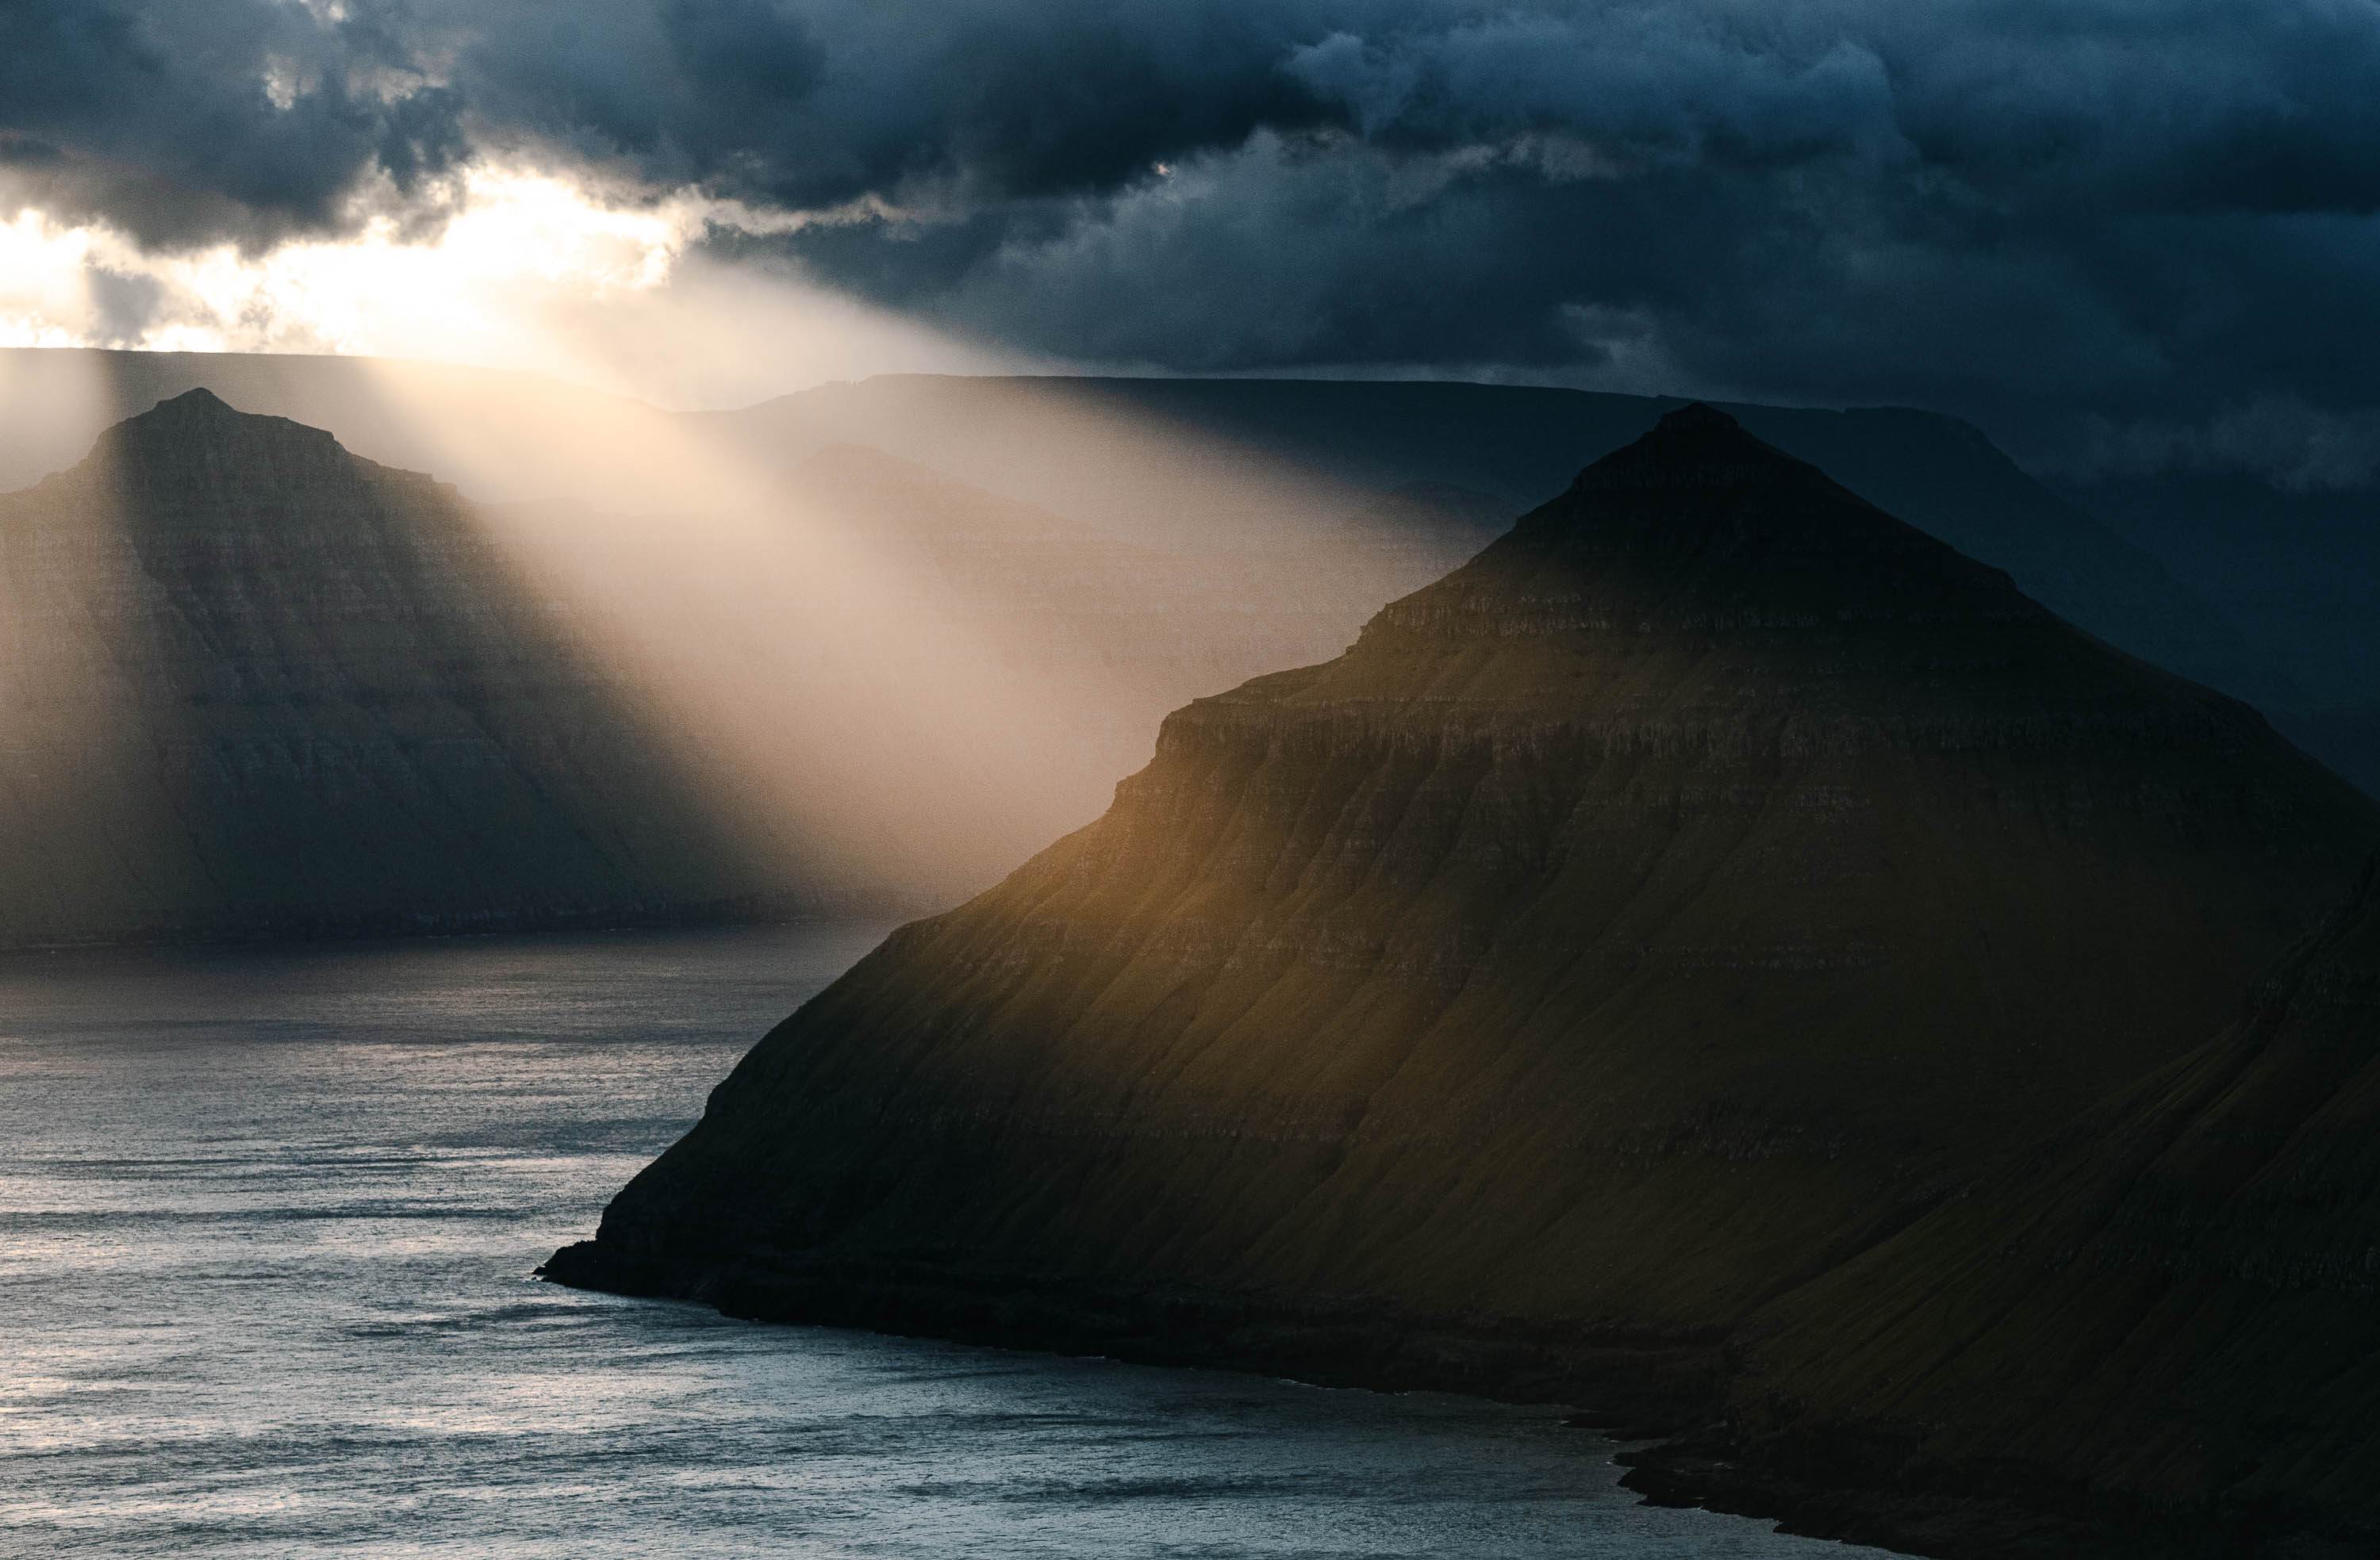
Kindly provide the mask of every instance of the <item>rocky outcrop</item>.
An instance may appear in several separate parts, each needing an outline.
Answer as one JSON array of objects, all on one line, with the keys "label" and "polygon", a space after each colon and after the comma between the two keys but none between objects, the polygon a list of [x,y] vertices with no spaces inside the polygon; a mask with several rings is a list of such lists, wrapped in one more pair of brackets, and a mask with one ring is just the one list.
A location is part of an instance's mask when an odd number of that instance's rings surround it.
[{"label": "rocky outcrop", "polygon": [[298,936],[616,924],[796,909],[815,901],[800,879],[758,867],[686,784],[686,766],[515,580],[451,488],[351,456],[322,431],[237,412],[200,389],[116,427],[81,464],[0,503],[0,945],[125,937]]},{"label": "rocky outcrop", "polygon": [[2380,829],[2373,804],[2273,735],[2252,710],[2129,659],[2057,619],[1992,570],[1900,524],[1707,408],[1687,408],[1595,466],[1463,568],[1380,611],[1349,653],[1180,709],[1108,813],[959,910],[906,926],[764,1040],[714,1093],[701,1123],[616,1197],[595,1240],[557,1254],[551,1273],[568,1281],[712,1298],[744,1313],[849,1322],[1517,1391],[1582,1391],[1658,1419],[1710,1388],[1718,1342],[1751,1314],[1922,1215],[2010,1147],[2182,1053],[2337,894]]}]

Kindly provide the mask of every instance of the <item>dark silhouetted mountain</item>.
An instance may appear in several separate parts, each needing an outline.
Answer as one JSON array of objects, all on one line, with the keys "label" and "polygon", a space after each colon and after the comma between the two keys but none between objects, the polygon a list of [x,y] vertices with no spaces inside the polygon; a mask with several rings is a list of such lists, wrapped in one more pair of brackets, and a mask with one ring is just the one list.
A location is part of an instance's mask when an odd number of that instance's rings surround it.
[{"label": "dark silhouetted mountain", "polygon": [[[692,418],[762,459],[784,460],[831,439],[866,442],[1123,536],[1161,546],[1245,546],[1252,530],[1322,536],[1369,495],[1416,483],[1448,485],[1492,496],[1514,514],[1561,490],[1579,466],[1638,438],[1680,400],[1538,388],[1433,382],[971,378],[894,375],[805,391],[742,410]],[[2078,624],[2140,657],[2268,707],[2296,707],[2302,701],[2285,674],[2253,657],[2223,614],[2172,577],[2160,562],[2023,473],[1971,424],[1906,407],[1830,411],[1728,405],[1745,428],[1920,529],[2012,574],[2020,587]]]},{"label": "dark silhouetted mountain", "polygon": [[[2029,1493],[2034,1506],[2095,1506],[2109,1518],[2083,1554],[2364,1554],[2380,1542],[2380,889],[2369,870],[2352,903],[2260,983],[2242,1017],[2220,1036],[2088,1112],[2010,1169],[1768,1310],[1752,1326],[1744,1347],[1758,1367],[1738,1388],[1733,1455],[1825,1484],[1860,1481],[1952,1504]],[[2011,1554],[2003,1532],[1944,1545],[1952,1554]],[[2326,1535],[2341,1546],[2259,1547],[2292,1531]]]},{"label": "dark silhouetted mountain", "polygon": [[[439,474],[476,499],[566,498],[627,512],[734,502],[759,474],[790,467],[828,443],[860,442],[1156,550],[1293,547],[1342,536],[1342,520],[1415,483],[1488,494],[1512,515],[1558,491],[1580,465],[1635,439],[1677,400],[1537,388],[1423,382],[884,377],[802,392],[735,412],[678,414],[535,376],[382,358],[0,349],[0,489],[76,461],[103,427],[202,382],[243,406],[328,429],[358,454]],[[2008,570],[2027,593],[2117,647],[2255,704],[2368,791],[2380,787],[2380,756],[2356,736],[2380,709],[2371,494],[2288,493],[2253,480],[2197,472],[2050,491],[1957,419],[1897,407],[1830,411],[1737,405],[1730,408],[1753,433],[1825,469],[1855,492],[1972,556]]]},{"label": "dark silhouetted mountain", "polygon": [[[878,566],[789,598],[744,554],[751,536],[665,515],[601,519],[572,504],[473,506],[443,483],[353,457],[322,430],[237,411],[198,389],[119,425],[75,468],[0,502],[9,659],[0,688],[0,837],[7,840],[0,943],[563,925],[884,904],[944,905],[998,878],[1045,840],[1098,815],[1117,779],[1145,760],[1164,711],[1263,671],[1338,652],[1377,606],[1475,550],[1472,518],[1415,537],[1358,516],[1325,552],[1160,554],[865,448],[831,446],[780,479],[756,525],[832,540],[799,567]],[[928,689],[966,676],[1000,695],[977,732],[938,730]]]},{"label": "dark silhouetted mountain", "polygon": [[673,919],[802,902],[804,885],[757,870],[744,843],[721,832],[680,783],[681,767],[511,578],[451,488],[348,455],[326,432],[236,411],[197,389],[115,427],[72,469],[0,503],[0,943],[144,936],[357,933]]},{"label": "dark silhouetted mountain", "polygon": [[2333,903],[2380,830],[2380,808],[2275,736],[2253,710],[2117,653],[2022,596],[2005,576],[1904,525],[1699,405],[1597,464],[1461,570],[1383,610],[1341,659],[1262,678],[1178,711],[1108,813],[958,910],[906,926],[765,1039],[713,1094],[702,1121],[613,1201],[598,1239],[555,1256],[565,1280],[708,1298],[738,1312],[1507,1390],[1574,1392],[1618,1355],[1683,1393],[1741,1319],[1920,1215],[2016,1144],[2190,1049],[2269,960]]},{"label": "dark silhouetted mountain", "polygon": [[398,359],[315,355],[0,348],[0,491],[24,487],[79,461],[103,429],[195,388],[206,388],[246,412],[281,417],[332,432],[347,450],[384,465],[438,473],[477,501],[504,501],[564,497],[650,504],[668,496],[666,484],[645,481],[642,470],[662,456],[674,416],[638,401],[585,389],[544,375]]}]

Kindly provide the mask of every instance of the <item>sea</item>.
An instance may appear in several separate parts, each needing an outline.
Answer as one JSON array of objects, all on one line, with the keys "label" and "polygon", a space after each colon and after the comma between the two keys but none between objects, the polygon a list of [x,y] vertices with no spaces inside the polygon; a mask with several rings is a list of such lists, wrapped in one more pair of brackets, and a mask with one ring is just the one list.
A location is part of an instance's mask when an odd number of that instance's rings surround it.
[{"label": "sea", "polygon": [[0,956],[0,1554],[273,1557],[1792,1557],[1885,1553],[1779,1535],[1753,1519],[1642,1506],[1619,1485],[1613,1442],[1560,1424],[1560,1410],[1436,1395],[1333,1390],[1248,1374],[1160,1368],[724,1318],[700,1306],[569,1291],[531,1276],[552,1248],[591,1234],[607,1196],[697,1119],[708,1091],[766,1029],[876,943],[885,926],[842,924],[741,930],[423,940],[261,949],[79,950]]}]

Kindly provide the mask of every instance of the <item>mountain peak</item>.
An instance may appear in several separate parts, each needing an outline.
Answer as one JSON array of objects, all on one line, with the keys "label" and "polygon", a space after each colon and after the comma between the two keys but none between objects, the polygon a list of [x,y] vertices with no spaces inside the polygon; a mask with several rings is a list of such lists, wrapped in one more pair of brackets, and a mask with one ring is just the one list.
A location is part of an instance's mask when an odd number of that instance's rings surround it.
[{"label": "mountain peak", "polygon": [[123,420],[102,436],[98,449],[112,451],[113,458],[142,464],[161,462],[178,467],[215,461],[235,445],[249,458],[261,458],[279,465],[291,461],[342,467],[357,463],[331,433],[284,417],[241,411],[204,386],[157,402],[151,409]]},{"label": "mountain peak", "polygon": [[206,387],[199,386],[176,396],[161,400],[152,409],[152,415],[165,413],[176,415],[237,415],[235,409]]},{"label": "mountain peak", "polygon": [[322,504],[373,502],[364,490],[384,477],[419,483],[427,478],[390,472],[345,450],[331,433],[284,417],[243,412],[205,388],[194,388],[115,425],[102,434],[86,460],[52,480],[91,487],[122,509],[126,525],[178,531],[247,531],[268,522],[305,526]]},{"label": "mountain peak", "polygon": [[2005,622],[2047,615],[2016,590],[2008,576],[1892,517],[1805,463],[1752,435],[1725,412],[1697,402],[1670,412],[1635,441],[1587,466],[1564,493],[1527,514],[1463,570],[1385,609],[1365,631],[1367,637],[1421,632],[1431,636],[1590,631],[1592,625],[1663,623],[1699,638],[1712,633],[1848,632],[1850,624]]},{"label": "mountain peak", "polygon": [[128,441],[141,447],[192,448],[187,441],[195,437],[212,443],[226,438],[330,450],[339,448],[333,434],[276,416],[244,412],[202,385],[157,402],[148,410],[127,418],[103,436],[103,442],[112,437],[120,447]]},{"label": "mountain peak", "polygon": [[1731,416],[1698,401],[1664,415],[1654,428],[1633,442],[1599,459],[1579,474],[1572,491],[1639,491],[1659,490],[1711,490],[1788,484],[1801,488],[1837,488],[1821,471],[1748,433]]},{"label": "mountain peak", "polygon": [[1664,415],[1657,424],[1658,429],[1673,432],[1703,429],[1741,431],[1741,425],[1732,417],[1704,402],[1696,401]]}]

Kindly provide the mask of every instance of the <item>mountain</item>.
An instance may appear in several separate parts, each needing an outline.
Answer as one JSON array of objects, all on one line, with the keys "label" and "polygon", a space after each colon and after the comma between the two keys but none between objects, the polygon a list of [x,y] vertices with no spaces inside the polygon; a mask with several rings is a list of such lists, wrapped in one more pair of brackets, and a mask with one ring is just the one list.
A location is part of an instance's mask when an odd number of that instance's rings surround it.
[{"label": "mountain", "polygon": [[[1243,547],[1266,536],[1324,537],[1371,496],[1420,483],[1485,493],[1513,514],[1561,489],[1580,466],[1638,438],[1681,400],[1541,388],[1437,382],[889,376],[810,389],[740,410],[689,417],[709,439],[762,462],[788,460],[828,441],[865,442],[1127,538],[1164,547]],[[2021,587],[2073,622],[2135,655],[2263,706],[2296,707],[2301,700],[2285,671],[2256,657],[2219,610],[2177,580],[2157,558],[2022,472],[1972,425],[1937,414],[1894,406],[1832,411],[1732,405],[1723,407],[1756,436],[1818,466],[1861,496],[1973,557],[2010,572]]]},{"label": "mountain", "polygon": [[543,375],[398,359],[296,354],[161,352],[50,348],[0,348],[0,491],[21,488],[80,460],[102,431],[164,401],[201,387],[251,414],[276,416],[331,431],[347,450],[384,465],[439,473],[476,500],[499,502],[569,497],[650,507],[682,494],[686,465],[673,415],[632,398],[605,394]]},{"label": "mountain", "polygon": [[556,1253],[548,1272],[564,1282],[708,1298],[735,1312],[1529,1394],[1581,1395],[1670,1416],[1710,1387],[1719,1341],[1749,1314],[1919,1216],[2014,1145],[2188,1050],[2262,966],[2332,902],[2380,833],[2380,808],[2277,738],[2250,708],[2123,656],[1708,407],[1691,405],[1597,464],[1462,569],[1386,607],[1340,659],[1262,678],[1177,711],[1108,812],[956,911],[907,925],[761,1042],[713,1094],[701,1122],[613,1200],[595,1240]]},{"label": "mountain", "polygon": [[[2348,907],[2277,964],[2222,1035],[2092,1109],[2005,1170],[1900,1234],[1772,1306],[1747,1329],[1742,1347],[1756,1364],[1736,1390],[1730,1457],[1820,1485],[1772,1507],[1827,1506],[1824,1486],[1860,1482],[1970,1511],[2017,1491],[2101,1515],[2078,1554],[2368,1554],[2380,1541],[2380,889],[2370,867]],[[1984,1532],[1938,1553],[2010,1554],[2005,1532]]]},{"label": "mountain", "polygon": [[[1369,510],[1393,526],[1398,489],[1468,490],[1510,517],[1560,489],[1579,466],[1640,436],[1676,399],[1466,383],[894,375],[818,387],[734,411],[677,413],[535,375],[396,358],[0,348],[0,489],[30,482],[78,459],[104,427],[201,384],[243,407],[331,429],[349,450],[388,465],[435,471],[478,501],[559,500],[625,513],[746,507],[783,472],[830,444],[874,446],[955,479],[1160,551],[1274,550],[1343,539],[1346,516]],[[1959,419],[1908,408],[1815,409],[1729,405],[1743,426],[1914,526],[2013,575],[2021,589],[2120,648],[2254,704],[2327,764],[2380,795],[2380,695],[2369,490],[2300,492],[2219,472],[2183,472],[2044,486]]]},{"label": "mountain", "polygon": [[[0,488],[31,481],[79,458],[101,429],[164,398],[204,384],[240,406],[331,429],[352,451],[387,464],[438,472],[477,500],[562,499],[628,512],[741,505],[778,474],[832,443],[873,446],[966,483],[1160,551],[1276,550],[1341,538],[1345,519],[1415,485],[1484,494],[1505,520],[1562,489],[1580,466],[1642,435],[1677,399],[1463,383],[891,375],[819,387],[733,411],[677,414],[534,375],[400,360],[297,356],[0,349]],[[1969,424],[1905,407],[1835,411],[1739,405],[1728,408],[1756,435],[1825,469],[1857,493],[1974,557],[2011,572],[2022,589],[2121,648],[2289,717],[2380,707],[2380,683],[2359,682],[2346,694],[2314,689],[2294,641],[2245,637],[2229,618],[2222,577],[2176,579],[2154,524],[2119,533],[2022,472]],[[2304,723],[2291,727],[2374,787],[2361,746]],[[2252,554],[2265,532],[2245,514],[2226,533]]]},{"label": "mountain", "polygon": [[359,933],[610,923],[735,913],[810,901],[808,884],[766,871],[688,788],[689,768],[511,574],[466,503],[436,481],[348,455],[327,432],[236,411],[197,389],[115,427],[79,465],[0,503],[0,944],[138,937]]},{"label": "mountain", "polygon": [[[322,429],[236,411],[205,389],[188,392],[108,430],[80,465],[0,502],[0,944],[161,937],[243,937],[578,924],[952,902],[1005,874],[1043,840],[1097,816],[1119,778],[1145,760],[1164,711],[1270,668],[1335,654],[1379,603],[1467,556],[1488,521],[1477,512],[1413,538],[1356,515],[1324,553],[1159,553],[865,448],[829,446],[727,511],[607,516],[571,502],[475,505],[443,482],[355,457]],[[1408,496],[1415,525],[1438,502]]]}]

